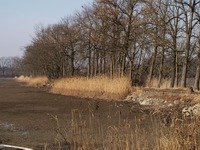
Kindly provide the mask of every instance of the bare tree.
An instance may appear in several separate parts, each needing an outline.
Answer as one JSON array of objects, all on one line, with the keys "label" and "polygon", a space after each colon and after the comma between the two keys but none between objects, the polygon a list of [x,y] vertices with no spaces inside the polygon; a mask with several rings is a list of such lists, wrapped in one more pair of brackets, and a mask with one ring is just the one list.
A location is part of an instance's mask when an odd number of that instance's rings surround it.
[{"label": "bare tree", "polygon": [[180,22],[180,14],[181,16],[180,8],[176,2],[175,4],[173,0],[171,0],[170,3],[169,12],[169,16],[168,16],[170,20],[169,22],[168,33],[168,34],[170,37],[169,47],[172,51],[172,55],[173,63],[171,77],[171,82],[170,87],[178,87],[179,77],[179,63],[178,58],[180,50],[178,50],[178,40],[180,36],[181,29]]},{"label": "bare tree", "polygon": [[188,64],[188,60],[190,49],[191,41],[193,30],[195,27],[197,23],[197,21],[195,19],[195,12],[197,8],[198,10],[197,6],[199,2],[195,0],[183,1],[185,0],[177,0],[179,1],[175,1],[179,4],[183,15],[181,17],[180,15],[182,22],[183,20],[184,26],[183,30],[184,28],[185,38],[186,38],[185,41],[186,42],[185,47],[185,59],[183,65],[181,81],[181,87],[186,87],[187,70]]},{"label": "bare tree", "polygon": [[162,71],[163,73],[164,54],[165,46],[165,41],[167,25],[166,26],[167,20],[167,13],[169,5],[169,2],[167,1],[158,0],[154,1],[152,0],[145,3],[144,16],[146,20],[146,29],[145,31],[147,35],[148,33],[149,38],[149,42],[151,46],[152,51],[148,77],[147,84],[149,86],[151,86],[151,84],[154,72],[157,56],[159,52],[160,48],[162,48],[161,50],[160,57],[161,55],[161,60],[159,72],[159,81],[158,86],[160,86],[161,80],[163,75]]},{"label": "bare tree", "polygon": [[[131,80],[132,85],[144,84],[147,78],[147,85],[151,85],[154,77],[158,78],[158,87],[160,87],[164,78],[171,78],[171,87],[178,87],[179,77],[179,70],[182,70],[181,86],[186,86],[186,81],[188,65],[189,61],[196,58],[195,50],[191,46],[197,38],[193,37],[194,33],[198,28],[196,27],[199,14],[197,10],[199,10],[199,2],[195,0],[186,1],[182,0],[175,1],[171,0],[152,0],[148,1],[140,0],[95,0],[93,5],[84,7],[80,12],[78,12],[73,16],[62,19],[61,22],[45,27],[39,27],[31,44],[26,47],[23,61],[30,74],[44,74],[51,78],[55,78],[67,76],[82,75],[86,75],[89,77],[100,75],[106,75],[111,77],[118,76],[128,76]],[[196,66],[192,64],[193,68],[189,68],[193,73]],[[196,88],[198,84],[199,78],[196,78]],[[179,53],[184,47],[184,53]],[[180,65],[184,59],[183,67]]]}]

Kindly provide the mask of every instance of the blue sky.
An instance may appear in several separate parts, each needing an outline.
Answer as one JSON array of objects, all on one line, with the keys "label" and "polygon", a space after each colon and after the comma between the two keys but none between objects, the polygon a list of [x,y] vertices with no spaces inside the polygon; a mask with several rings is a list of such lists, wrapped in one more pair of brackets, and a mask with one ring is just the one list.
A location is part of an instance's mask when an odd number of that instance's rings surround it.
[{"label": "blue sky", "polygon": [[75,14],[75,12],[81,10],[82,6],[90,4],[94,1],[92,0],[0,0],[0,57],[17,56],[23,56],[23,47],[29,44],[31,40],[31,36],[34,36],[35,27],[40,24],[45,25],[57,23],[61,20],[61,18]]}]

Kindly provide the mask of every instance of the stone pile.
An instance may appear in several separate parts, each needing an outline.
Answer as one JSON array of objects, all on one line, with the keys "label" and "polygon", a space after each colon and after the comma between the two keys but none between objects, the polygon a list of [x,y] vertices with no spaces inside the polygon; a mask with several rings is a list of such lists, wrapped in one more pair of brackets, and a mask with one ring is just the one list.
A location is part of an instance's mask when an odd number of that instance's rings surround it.
[{"label": "stone pile", "polygon": [[143,106],[152,106],[157,105],[170,107],[171,106],[178,105],[179,103],[179,101],[177,100],[171,102],[169,101],[163,100],[165,99],[157,98],[152,98],[144,97],[140,95],[141,96],[131,95],[129,96],[124,100],[127,101],[132,102],[136,102]]},{"label": "stone pile", "polygon": [[186,116],[199,116],[200,118],[200,103],[191,104],[190,102],[188,107],[187,105],[189,104],[180,99],[181,100],[166,100],[159,98],[149,98],[141,94],[140,95],[136,95],[132,94],[133,95],[129,95],[125,100],[126,101],[137,103],[141,105],[142,106],[158,106],[167,108],[169,107],[178,106],[178,105],[182,107],[182,114]]}]

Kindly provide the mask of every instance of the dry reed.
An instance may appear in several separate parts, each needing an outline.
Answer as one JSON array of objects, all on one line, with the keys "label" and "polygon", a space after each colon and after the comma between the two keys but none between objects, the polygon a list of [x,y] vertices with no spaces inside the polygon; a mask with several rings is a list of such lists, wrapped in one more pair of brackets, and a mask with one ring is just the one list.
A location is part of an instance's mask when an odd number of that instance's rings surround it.
[{"label": "dry reed", "polygon": [[17,78],[17,81],[21,82],[25,82],[28,86],[39,87],[47,85],[48,81],[49,81],[47,77],[43,76],[33,77],[29,77],[21,76]]},{"label": "dry reed", "polygon": [[134,120],[134,124],[131,123],[130,120],[125,120],[121,121],[119,125],[109,125],[103,128],[104,123],[99,120],[97,116],[96,118],[92,112],[93,111],[89,111],[89,115],[87,117],[83,116],[81,112],[75,109],[72,113],[71,127],[63,130],[59,130],[60,133],[58,133],[56,138],[57,143],[60,147],[60,150],[62,149],[62,142],[66,143],[67,138],[68,147],[73,150],[78,149],[96,149],[109,150],[113,149],[120,150],[148,150],[152,149],[157,150],[189,150],[193,149],[198,150],[200,149],[200,143],[199,139],[200,133],[200,128],[199,126],[200,120],[196,118],[190,119],[184,119],[180,121],[176,116],[172,116],[171,125],[169,126],[164,125],[156,119],[151,116],[147,117],[152,119],[151,120],[146,128],[142,127],[138,118]]},{"label": "dry reed", "polygon": [[67,78],[59,79],[55,81],[53,86],[51,90],[51,92],[60,94],[67,95],[83,97],[95,98],[104,99],[119,99],[123,97],[127,96],[131,89],[131,85],[129,79],[124,77],[125,78],[117,78],[111,79],[106,77],[102,77],[86,78],[82,77],[74,78],[76,77],[72,78]]}]

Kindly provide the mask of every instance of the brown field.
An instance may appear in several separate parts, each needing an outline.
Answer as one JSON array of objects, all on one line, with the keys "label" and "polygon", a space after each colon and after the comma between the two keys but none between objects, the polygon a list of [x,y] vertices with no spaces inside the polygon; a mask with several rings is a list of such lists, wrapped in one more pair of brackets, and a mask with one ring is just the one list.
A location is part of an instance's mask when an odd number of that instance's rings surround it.
[{"label": "brown field", "polygon": [[200,129],[199,124],[200,122],[198,118],[186,118],[182,117],[179,106],[161,110],[155,107],[145,106],[141,106],[136,103],[123,101],[112,101],[89,99],[90,98],[81,99],[79,98],[48,93],[48,87],[38,88],[32,87],[28,87],[23,83],[19,83],[12,79],[0,79],[0,143],[28,147],[36,149],[70,149],[100,149],[104,149],[108,150],[112,149],[123,150],[160,149],[169,150],[167,149],[175,150],[200,149],[199,142]]}]

